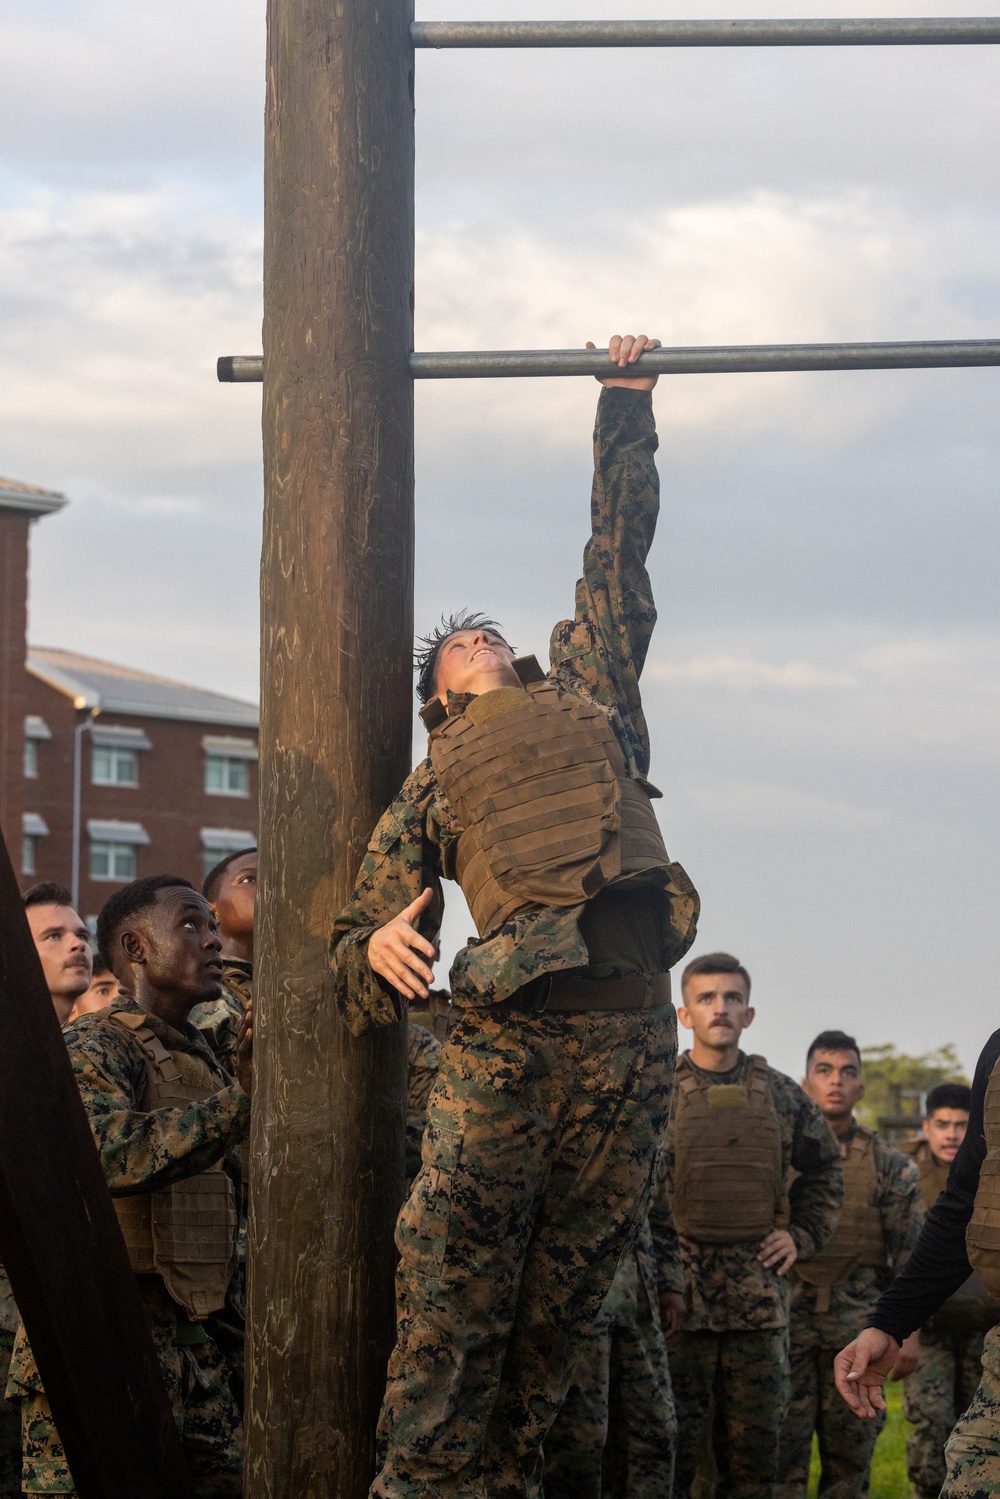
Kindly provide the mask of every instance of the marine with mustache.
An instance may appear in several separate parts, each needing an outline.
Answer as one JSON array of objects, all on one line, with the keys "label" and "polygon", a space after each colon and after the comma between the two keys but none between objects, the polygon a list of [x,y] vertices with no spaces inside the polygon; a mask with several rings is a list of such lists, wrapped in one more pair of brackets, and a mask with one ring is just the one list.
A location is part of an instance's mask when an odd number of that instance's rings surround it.
[{"label": "marine with mustache", "polygon": [[449,983],[456,1010],[429,1103],[421,1169],[398,1221],[398,1323],[379,1431],[382,1466],[371,1493],[405,1499],[534,1496],[541,1491],[541,1444],[567,1392],[577,1351],[643,1221],[670,1102],[677,1042],[668,971],[693,941],[698,899],[682,868],[669,860],[653,809],[649,744],[638,685],[656,615],[645,565],[659,507],[650,377],[634,366],[655,339],[613,337],[595,425],[591,522],[574,617],[554,626],[547,674],[532,656],[518,659],[497,625],[479,616],[454,616],[426,641],[417,663],[430,750],[373,832],[354,894],[332,934],[337,1000],[354,1033],[405,1022],[406,1001],[428,997],[442,909],[440,879],[459,880],[479,932],[454,960]]},{"label": "marine with mustache", "polygon": [[[694,1040],[679,1062],[670,1125],[661,1159],[657,1197],[651,1217],[657,1242],[667,1242],[661,1219],[676,1224],[684,1269],[685,1318],[668,1346],[678,1429],[674,1495],[679,1499],[692,1495],[700,1466],[710,1452],[718,1474],[715,1499],[774,1499],[780,1431],[789,1399],[789,1268],[821,1250],[836,1229],[844,1192],[838,1144],[818,1107],[793,1080],[739,1049],[741,1035],[754,1019],[748,971],[734,956],[719,952],[697,958],[683,970],[679,1018]],[[672,1265],[667,1263],[665,1290],[672,1289]]]},{"label": "marine with mustache", "polygon": [[[222,961],[214,917],[208,902],[183,879],[167,875],[135,881],[113,894],[99,915],[98,938],[102,953],[121,984],[120,997],[105,1011],[84,1016],[64,1030],[72,1067],[119,1219],[192,1476],[194,1499],[238,1499],[242,1494],[242,1429],[240,1412],[230,1384],[231,1365],[211,1334],[212,1317],[224,1307],[237,1264],[237,1205],[240,1182],[239,1146],[248,1134],[252,1077],[252,1018],[245,1016],[235,1058],[235,1079],[224,1072],[187,1016],[195,1004],[216,999],[221,991]],[[69,1495],[76,1491],[23,1326],[18,1332],[6,1395],[21,1403],[23,1493]]]}]

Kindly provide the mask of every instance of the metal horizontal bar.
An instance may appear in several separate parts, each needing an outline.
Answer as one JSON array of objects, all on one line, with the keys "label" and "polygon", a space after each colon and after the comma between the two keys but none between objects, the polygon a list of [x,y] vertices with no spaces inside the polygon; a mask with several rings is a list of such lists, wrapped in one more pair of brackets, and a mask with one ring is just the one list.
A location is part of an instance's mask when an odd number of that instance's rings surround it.
[{"label": "metal horizontal bar", "polygon": [[412,22],[410,30],[415,48],[642,47],[815,46],[981,44],[1000,43],[1000,17],[914,18],[765,19],[525,22]]},{"label": "metal horizontal bar", "polygon": [[[1000,365],[1000,339],[911,342],[687,347],[661,348],[643,354],[640,363],[642,372],[662,374],[820,371],[863,369],[946,368]],[[609,373],[609,359],[604,351],[552,350],[520,351],[453,351],[410,354],[410,374],[416,379],[581,376],[599,377]],[[227,356],[218,360],[218,379],[223,383],[261,382],[264,374],[262,356]]]}]

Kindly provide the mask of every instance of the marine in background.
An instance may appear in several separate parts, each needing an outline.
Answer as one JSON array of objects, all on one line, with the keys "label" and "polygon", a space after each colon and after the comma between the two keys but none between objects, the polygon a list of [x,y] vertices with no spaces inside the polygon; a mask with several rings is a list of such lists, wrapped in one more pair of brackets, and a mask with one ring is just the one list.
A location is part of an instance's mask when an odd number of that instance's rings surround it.
[{"label": "marine in background", "polygon": [[[781,1436],[777,1499],[806,1499],[813,1432],[817,1435],[821,1470],[818,1493],[824,1499],[864,1499],[868,1492],[872,1454],[882,1422],[858,1422],[837,1393],[832,1371],[835,1354],[862,1328],[885,1286],[915,1245],[924,1218],[919,1174],[909,1159],[856,1120],[853,1112],[864,1096],[860,1051],[854,1037],[833,1029],[819,1034],[808,1049],[804,1088],[822,1112],[838,1141],[845,1188],[844,1207],[835,1233],[819,1253],[795,1265],[791,1273],[790,1364],[791,1397]],[[903,1344],[892,1375],[901,1379],[916,1366],[916,1337]]]},{"label": "marine in background", "polygon": [[93,957],[93,968],[90,985],[86,991],[77,998],[70,1015],[70,1020],[75,1020],[84,1014],[95,1013],[108,1007],[119,996],[119,987],[118,980],[97,952]]},{"label": "marine in background", "polygon": [[[944,1447],[957,1420],[970,1404],[978,1386],[986,1333],[1000,1321],[1000,1302],[991,1296],[981,1278],[973,1273],[919,1332],[920,1360],[904,1383],[904,1414],[914,1428],[907,1440],[907,1469],[914,1499],[938,1499],[945,1477]],[[946,1186],[950,1169],[967,1130],[971,1103],[971,1089],[965,1084],[943,1083],[927,1093],[921,1138],[901,1146],[918,1167],[924,1205],[929,1212]]]},{"label": "marine in background", "polygon": [[[222,993],[218,999],[195,1007],[189,1018],[199,1030],[226,1071],[232,1071],[240,1025],[253,996],[254,927],[258,866],[258,849],[248,848],[229,854],[207,874],[201,891],[213,910],[222,947]],[[418,1173],[428,1097],[436,1079],[441,1042],[422,1025],[408,1024],[408,1075],[405,1176],[408,1185]]]},{"label": "marine in background", "polygon": [[689,1499],[705,1452],[714,1451],[718,1499],[772,1499],[778,1470],[779,1436],[788,1403],[789,1269],[823,1249],[835,1230],[844,1196],[838,1145],[818,1107],[793,1080],[739,1049],[741,1036],[754,1019],[749,972],[732,954],[713,953],[694,960],[684,969],[679,1019],[693,1035],[692,1050],[682,1055],[653,1213],[654,1232],[661,1236],[676,1222],[684,1268],[685,1317],[668,1350],[678,1427],[675,1496]]},{"label": "marine in background", "polygon": [[[239,1499],[242,1494],[242,1429],[240,1412],[229,1381],[230,1363],[209,1332],[209,1319],[223,1307],[237,1267],[237,1205],[240,1175],[238,1148],[249,1129],[252,1033],[249,1014],[237,1044],[235,1081],[222,1070],[187,1016],[194,1004],[217,998],[223,968],[211,907],[186,881],[163,875],[133,882],[112,895],[99,916],[98,941],[124,992],[107,1012],[84,1016],[65,1031],[69,1057],[114,1202],[193,1480],[193,1499]],[[22,1490],[29,1494],[73,1494],[74,1485],[23,1325],[19,1329],[6,1393],[22,1406]]]}]

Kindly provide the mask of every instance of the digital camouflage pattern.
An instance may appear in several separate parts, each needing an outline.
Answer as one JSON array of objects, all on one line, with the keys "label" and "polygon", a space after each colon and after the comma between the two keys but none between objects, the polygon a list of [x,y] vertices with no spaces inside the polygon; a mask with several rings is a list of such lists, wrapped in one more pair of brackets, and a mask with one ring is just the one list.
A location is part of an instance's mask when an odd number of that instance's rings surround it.
[{"label": "digital camouflage pattern", "polygon": [[[789,1281],[762,1267],[756,1258],[760,1243],[707,1244],[685,1239],[681,1250],[685,1270],[686,1332],[758,1331],[788,1327]],[[835,1229],[844,1197],[837,1142],[819,1109],[792,1079],[770,1067],[768,1078],[781,1129],[783,1174],[786,1181],[797,1172],[789,1193],[790,1215],[789,1228],[801,1258],[807,1258],[825,1246]],[[654,1238],[670,1240],[674,1233],[670,1201],[674,1163],[673,1114],[659,1164],[657,1190],[651,1214]],[[709,1074],[713,1084],[745,1084],[750,1072],[750,1058],[741,1051],[737,1065],[731,1072]]]},{"label": "digital camouflage pattern", "polygon": [[[151,1192],[204,1170],[221,1159],[239,1189],[239,1145],[248,1131],[251,1104],[241,1088],[220,1068],[198,1030],[189,1024],[180,1032],[151,1014],[144,1021],[169,1051],[191,1053],[206,1062],[219,1079],[219,1091],[203,1102],[143,1112],[147,1071],[143,1047],[131,1032],[100,1014],[85,1015],[63,1029],[71,1064],[112,1195],[141,1188]],[[197,1499],[241,1495],[239,1415],[229,1384],[230,1364],[202,1325],[191,1323],[169,1297],[159,1277],[144,1275],[135,1277],[150,1313],[162,1372],[169,1388],[188,1457],[198,1476]],[[23,1490],[33,1493],[72,1493],[73,1487],[22,1323],[18,1330],[7,1389],[8,1397],[21,1401]],[[140,1013],[133,1001],[125,998],[115,1001],[112,1010]]]},{"label": "digital camouflage pattern", "polygon": [[941,1491],[941,1499],[995,1499],[1000,1493],[1000,1327],[994,1327],[986,1334],[980,1381],[969,1407],[959,1419],[945,1446],[946,1475]]},{"label": "digital camouflage pattern", "polygon": [[478,1495],[487,1472],[491,1499],[534,1499],[540,1492],[539,1448],[566,1394],[582,1334],[594,1320],[648,1207],[654,1160],[667,1119],[676,1051],[676,1023],[672,1005],[644,1012],[533,1014],[500,1004],[485,1012],[461,1014],[442,1049],[438,1082],[430,1097],[422,1168],[398,1220],[398,1331],[379,1431],[384,1465],[371,1493],[396,1499]]},{"label": "digital camouflage pattern", "polygon": [[[670,1339],[669,1356],[678,1426],[675,1490],[678,1496],[691,1494],[700,1458],[709,1440],[708,1425],[714,1405],[714,1455],[719,1474],[718,1498],[771,1496],[777,1473],[779,1434],[788,1401],[789,1281],[758,1263],[759,1242],[711,1245],[684,1238],[681,1242],[686,1313],[682,1331]],[[818,1252],[832,1236],[844,1198],[838,1145],[820,1110],[791,1078],[768,1067],[768,1080],[781,1129],[783,1179],[795,1178],[789,1191],[790,1231],[802,1258]],[[651,1218],[657,1246],[670,1242],[674,1231],[670,1201],[675,1155],[672,1123],[662,1151]],[[750,1058],[742,1052],[734,1070],[711,1074],[712,1083],[745,1084],[750,1074]],[[661,1271],[661,1289],[671,1289],[669,1259]]]},{"label": "digital camouflage pattern", "polygon": [[659,1315],[655,1255],[647,1216],[633,1250],[620,1264],[609,1292],[574,1367],[571,1389],[543,1445],[545,1499],[663,1499],[672,1499],[676,1422],[665,1341]]},{"label": "digital camouflage pattern", "polygon": [[408,1055],[405,1151],[405,1171],[407,1183],[412,1182],[420,1168],[422,1143],[426,1121],[428,1100],[437,1077],[442,1043],[424,1026],[409,1022],[407,1033]]},{"label": "digital camouflage pattern", "polygon": [[[650,394],[615,387],[601,393],[594,437],[595,470],[591,505],[592,535],[585,548],[583,575],[577,586],[575,619],[557,623],[550,641],[551,675],[564,687],[607,711],[630,773],[645,775],[649,765],[648,737],[638,684],[656,617],[645,560],[654,532],[659,506],[659,487],[654,458],[657,445]],[[462,828],[426,758],[414,771],[373,832],[351,901],[338,918],[330,941],[338,1004],[355,1033],[399,1019],[394,991],[373,973],[367,961],[367,943],[374,929],[402,911],[429,886],[436,898],[420,929],[432,941],[439,931],[442,909],[441,878],[453,876],[452,860]],[[589,956],[577,922],[583,907],[538,907],[517,916],[487,938],[473,940],[456,956],[449,984],[456,1007],[482,1007],[503,1001],[541,973],[584,968]],[[677,866],[675,880],[668,888],[671,922],[662,934],[664,971],[675,963],[694,939],[698,896]],[[448,712],[463,712],[470,696],[450,694]]]},{"label": "digital camouflage pattern", "polygon": [[[14,1499],[21,1493],[21,1449],[20,1422],[17,1408],[0,1398],[0,1499]],[[19,1318],[9,1281],[2,1265],[0,1265],[0,1397],[5,1389]]]},{"label": "digital camouflage pattern", "polygon": [[[859,1334],[891,1275],[889,1270],[881,1275],[874,1267],[861,1266],[840,1287],[816,1288],[797,1279],[791,1271],[790,1362],[790,1403],[781,1434],[778,1499],[806,1499],[813,1431],[818,1435],[822,1474],[818,1493],[826,1499],[863,1499],[867,1493],[872,1452],[885,1418],[859,1421],[837,1392],[833,1376],[833,1357]],[[876,1203],[892,1271],[898,1268],[915,1246],[924,1218],[919,1172],[908,1157],[876,1136],[871,1145],[876,1181]],[[856,1132],[853,1125],[840,1139],[840,1153],[843,1158]],[[829,1310],[819,1310],[828,1294]]]},{"label": "digital camouflage pattern", "polygon": [[251,962],[230,957],[223,957],[222,993],[218,999],[195,1006],[190,1013],[188,1022],[199,1030],[225,1071],[233,1076],[236,1070],[236,1053],[239,1030],[245,1013],[253,998],[253,966]]},{"label": "digital camouflage pattern", "polygon": [[937,1499],[945,1479],[945,1445],[957,1421],[974,1399],[981,1375],[985,1336],[983,1331],[945,1338],[922,1328],[920,1335],[920,1359],[917,1369],[904,1380],[904,1416],[915,1427],[907,1439],[907,1472],[913,1491],[913,1499]]}]

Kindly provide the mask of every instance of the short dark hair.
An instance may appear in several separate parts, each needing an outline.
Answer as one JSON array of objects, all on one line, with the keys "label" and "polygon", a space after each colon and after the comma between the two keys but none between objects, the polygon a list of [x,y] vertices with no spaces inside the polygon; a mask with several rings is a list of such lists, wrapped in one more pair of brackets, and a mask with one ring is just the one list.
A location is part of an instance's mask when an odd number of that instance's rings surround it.
[{"label": "short dark hair", "polygon": [[811,1044],[807,1052],[806,1063],[807,1072],[813,1055],[818,1051],[853,1051],[857,1056],[860,1069],[862,1059],[860,1049],[855,1038],[841,1030],[827,1030],[818,1034]]},{"label": "short dark hair", "polygon": [[968,1085],[952,1082],[944,1082],[936,1086],[927,1093],[925,1103],[925,1117],[930,1118],[938,1109],[951,1109],[963,1111],[967,1113],[971,1113],[971,1089]]},{"label": "short dark hair", "polygon": [[744,980],[749,998],[751,983],[750,974],[735,956],[724,952],[713,952],[692,960],[684,969],[681,978],[681,989],[682,995],[689,978],[696,976],[721,973],[732,974],[739,974]]},{"label": "short dark hair", "polygon": [[23,894],[23,904],[25,909],[40,905],[55,905],[73,908],[73,898],[69,890],[57,882],[38,882]]},{"label": "short dark hair", "polygon": [[237,851],[229,853],[212,868],[204,879],[201,893],[211,904],[216,898],[225,872],[232,863],[245,856],[257,852],[257,845],[252,845]]},{"label": "short dark hair", "polygon": [[115,973],[115,942],[122,928],[130,918],[156,904],[157,891],[165,888],[180,887],[195,891],[191,882],[180,876],[161,874],[136,880],[115,891],[104,904],[98,916],[97,931],[98,951],[108,969]]},{"label": "short dark hair", "polygon": [[437,666],[441,648],[447,639],[456,633],[472,630],[488,630],[506,641],[501,628],[495,621],[479,613],[466,610],[462,610],[447,616],[442,615],[439,625],[435,626],[428,634],[417,639],[414,655],[414,666],[417,672],[416,692],[420,702],[425,705],[435,694]]}]

